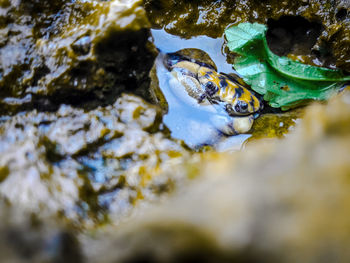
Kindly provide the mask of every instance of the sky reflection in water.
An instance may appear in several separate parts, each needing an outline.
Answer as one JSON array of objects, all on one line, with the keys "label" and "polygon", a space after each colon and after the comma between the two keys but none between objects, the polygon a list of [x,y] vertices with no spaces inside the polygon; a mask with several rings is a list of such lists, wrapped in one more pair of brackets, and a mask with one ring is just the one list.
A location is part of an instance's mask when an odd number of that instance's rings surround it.
[{"label": "sky reflection in water", "polygon": [[[202,106],[197,106],[195,100],[190,97],[181,89],[169,88],[169,82],[174,83],[173,77],[164,66],[162,62],[162,54],[156,59],[157,73],[160,87],[168,103],[168,112],[163,119],[164,124],[170,129],[172,137],[184,140],[187,145],[192,148],[197,149],[204,145],[213,145],[217,151],[235,151],[241,149],[243,142],[252,135],[247,134],[243,134],[235,136],[223,136],[211,122],[210,119],[214,118],[218,121],[226,122],[230,120],[228,116],[220,115],[219,121],[215,114],[209,110],[202,110]],[[224,38],[212,38],[205,36],[199,36],[188,39],[184,39],[167,33],[163,30],[157,30],[153,29],[151,30],[155,46],[164,53],[175,52],[187,48],[196,48],[205,51],[215,63],[219,72],[230,73],[234,72],[231,65],[226,62],[226,58],[221,50],[224,42]],[[187,103],[183,102],[185,97]]]}]

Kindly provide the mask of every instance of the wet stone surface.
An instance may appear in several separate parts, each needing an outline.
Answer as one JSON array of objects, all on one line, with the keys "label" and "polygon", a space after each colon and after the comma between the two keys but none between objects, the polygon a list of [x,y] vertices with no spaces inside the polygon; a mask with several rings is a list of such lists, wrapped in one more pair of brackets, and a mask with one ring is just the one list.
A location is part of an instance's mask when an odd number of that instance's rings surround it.
[{"label": "wet stone surface", "polygon": [[171,190],[171,185],[176,185],[177,175],[157,177],[157,175],[171,168],[172,163],[179,162],[188,155],[187,150],[158,131],[160,110],[135,96],[124,95],[111,106],[101,107],[89,112],[64,105],[55,113],[39,113],[35,111],[17,115],[1,122],[0,137],[0,168],[1,179],[0,188],[1,198],[13,205],[42,216],[57,216],[79,226],[105,222],[111,216],[115,216],[116,220],[142,199],[153,199],[157,195]]},{"label": "wet stone surface", "polygon": [[147,46],[150,26],[140,1],[135,0],[119,1],[78,1],[60,0],[52,4],[48,1],[1,1],[0,6],[0,88],[0,115],[12,114],[22,110],[32,109],[45,110],[57,110],[61,103],[69,104],[89,108],[111,104],[122,91],[129,90],[145,96],[145,91],[149,81],[147,75],[152,65],[154,56],[151,50]]}]

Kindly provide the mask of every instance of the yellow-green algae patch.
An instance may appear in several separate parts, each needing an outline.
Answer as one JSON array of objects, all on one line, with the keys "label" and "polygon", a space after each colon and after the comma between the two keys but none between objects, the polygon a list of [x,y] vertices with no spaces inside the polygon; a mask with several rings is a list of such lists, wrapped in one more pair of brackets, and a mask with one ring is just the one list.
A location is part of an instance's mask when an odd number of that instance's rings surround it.
[{"label": "yellow-green algae patch", "polygon": [[303,115],[305,108],[299,108],[283,113],[270,113],[262,114],[254,123],[251,131],[252,135],[248,140],[248,142],[253,141],[260,139],[267,138],[283,138],[295,127],[296,123],[300,121]]}]

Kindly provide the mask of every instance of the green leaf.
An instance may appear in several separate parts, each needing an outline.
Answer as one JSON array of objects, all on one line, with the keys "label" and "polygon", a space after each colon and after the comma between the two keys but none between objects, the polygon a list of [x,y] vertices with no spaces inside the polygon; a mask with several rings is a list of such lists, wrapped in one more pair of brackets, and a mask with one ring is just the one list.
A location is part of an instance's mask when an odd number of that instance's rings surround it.
[{"label": "green leaf", "polygon": [[329,98],[343,87],[346,81],[350,80],[350,76],[345,76],[342,71],[308,65],[297,62],[285,57],[280,57],[273,53],[268,47],[266,39],[266,34],[267,26],[259,24],[242,23],[237,26],[231,27],[225,30],[225,35],[228,42],[227,45],[230,51],[238,54],[234,61],[234,67],[236,70],[251,87],[256,92],[264,95],[264,99],[273,107],[279,108],[280,107],[284,110],[301,105],[310,100],[325,100]]}]

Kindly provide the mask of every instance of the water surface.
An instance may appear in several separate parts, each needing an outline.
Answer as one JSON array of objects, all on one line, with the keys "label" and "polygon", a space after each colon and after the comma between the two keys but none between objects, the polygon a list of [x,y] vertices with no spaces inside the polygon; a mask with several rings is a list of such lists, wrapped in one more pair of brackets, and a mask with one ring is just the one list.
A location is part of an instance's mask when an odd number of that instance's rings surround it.
[{"label": "water surface", "polygon": [[[209,107],[198,106],[197,102],[192,98],[179,86],[176,89],[176,85],[180,85],[162,64],[163,54],[160,54],[156,60],[157,74],[159,85],[168,103],[168,112],[163,118],[164,124],[170,129],[172,137],[183,140],[190,147],[194,149],[198,149],[202,146],[207,145],[213,146],[216,150],[221,151],[240,150],[245,140],[252,136],[249,134],[244,134],[232,136],[224,136],[213,124],[213,120],[218,125],[232,121],[231,117],[223,112],[219,114]],[[195,48],[203,50],[209,55],[216,65],[219,72],[230,73],[234,72],[231,65],[226,62],[226,58],[222,51],[222,47],[224,43],[224,38],[212,38],[205,36],[199,36],[188,39],[184,39],[167,33],[163,30],[156,30],[151,30],[155,46],[163,53],[177,52],[182,49],[189,48]]]}]

